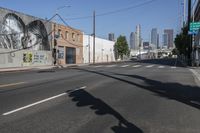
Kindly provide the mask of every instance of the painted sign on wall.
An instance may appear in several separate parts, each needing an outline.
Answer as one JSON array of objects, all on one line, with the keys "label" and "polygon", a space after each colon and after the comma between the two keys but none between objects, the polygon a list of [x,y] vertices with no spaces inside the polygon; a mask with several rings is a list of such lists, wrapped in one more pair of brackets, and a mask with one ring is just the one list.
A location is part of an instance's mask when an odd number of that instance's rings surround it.
[{"label": "painted sign on wall", "polygon": [[46,57],[45,54],[39,53],[35,53],[34,56],[33,61],[34,59],[33,63],[44,63],[46,61]]},{"label": "painted sign on wall", "polygon": [[29,53],[23,53],[23,63],[32,63],[32,57],[33,57],[32,53],[28,52]]}]

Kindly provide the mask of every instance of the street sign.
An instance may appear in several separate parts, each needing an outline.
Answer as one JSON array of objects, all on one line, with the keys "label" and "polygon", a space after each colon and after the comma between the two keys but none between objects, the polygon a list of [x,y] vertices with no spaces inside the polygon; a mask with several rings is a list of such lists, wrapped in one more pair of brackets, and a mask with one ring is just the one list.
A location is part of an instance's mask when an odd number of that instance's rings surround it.
[{"label": "street sign", "polygon": [[196,31],[200,29],[200,22],[191,22],[190,25],[190,31],[194,31],[195,30]]},{"label": "street sign", "polygon": [[191,35],[197,35],[198,33],[198,31],[189,31],[188,34]]}]

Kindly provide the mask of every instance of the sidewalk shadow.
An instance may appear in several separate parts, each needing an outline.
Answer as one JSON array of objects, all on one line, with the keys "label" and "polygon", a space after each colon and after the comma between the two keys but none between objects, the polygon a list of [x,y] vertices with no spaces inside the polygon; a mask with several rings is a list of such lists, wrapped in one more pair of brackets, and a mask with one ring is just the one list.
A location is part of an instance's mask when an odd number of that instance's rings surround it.
[{"label": "sidewalk shadow", "polygon": [[170,99],[173,99],[180,102],[193,107],[200,109],[200,88],[196,86],[183,85],[178,83],[165,83],[158,81],[149,79],[141,76],[135,75],[120,74],[116,73],[112,73],[112,74],[120,76],[125,76],[130,78],[143,80],[147,85],[146,86],[142,84],[134,83],[136,82],[132,81],[114,76],[109,74],[106,74],[102,72],[93,71],[84,69],[78,69],[80,70],[88,72],[93,73],[107,77],[112,78],[116,80],[124,82],[137,87],[141,89],[144,89],[153,92],[158,95],[158,96],[163,97]]},{"label": "sidewalk shadow", "polygon": [[72,99],[72,101],[76,102],[76,105],[79,107],[89,106],[90,108],[90,109],[94,110],[95,114],[100,115],[111,115],[115,117],[118,121],[118,125],[112,126],[111,128],[114,133],[143,133],[142,130],[137,127],[133,124],[128,121],[120,114],[103,101],[102,100],[95,97],[91,95],[91,94],[86,91],[82,89],[83,90],[73,91],[68,91],[69,97],[73,98]]}]

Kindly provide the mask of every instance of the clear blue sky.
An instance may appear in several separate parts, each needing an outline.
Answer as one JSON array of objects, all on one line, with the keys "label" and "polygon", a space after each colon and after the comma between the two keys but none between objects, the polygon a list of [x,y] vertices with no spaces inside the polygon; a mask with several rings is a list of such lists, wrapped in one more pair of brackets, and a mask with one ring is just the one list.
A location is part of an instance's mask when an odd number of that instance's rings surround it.
[{"label": "clear blue sky", "polygon": [[[160,34],[163,34],[163,29],[168,28],[173,28],[176,34],[178,29],[178,25],[180,22],[178,18],[179,8],[179,0],[156,0],[149,4],[136,8],[131,9],[126,11],[106,16],[97,17],[96,22],[96,34],[101,37],[106,38],[109,32],[113,32],[117,36],[121,35],[120,34],[128,36],[127,37],[128,42],[130,33],[134,31],[137,24],[141,24],[142,30],[142,37],[145,41],[149,41],[150,32],[152,28],[158,28]],[[77,17],[92,15],[94,9],[96,10],[96,14],[98,14],[132,6],[145,2],[150,0],[0,0],[0,6],[35,16],[42,18],[49,18],[55,14],[55,10],[59,7],[66,5],[70,5],[70,8],[64,8],[59,10],[59,14],[66,19]],[[69,25],[75,28],[79,29],[88,34],[92,34],[92,19],[69,20],[66,20]]]}]

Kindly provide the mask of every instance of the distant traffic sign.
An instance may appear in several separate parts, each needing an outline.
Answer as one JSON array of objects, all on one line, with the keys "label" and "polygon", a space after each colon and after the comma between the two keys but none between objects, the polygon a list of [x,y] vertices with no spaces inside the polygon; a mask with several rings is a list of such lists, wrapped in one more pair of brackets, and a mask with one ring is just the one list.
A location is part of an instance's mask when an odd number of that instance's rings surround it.
[{"label": "distant traffic sign", "polygon": [[197,35],[198,33],[198,31],[189,31],[188,34],[191,35]]},{"label": "distant traffic sign", "polygon": [[191,22],[190,25],[190,31],[196,31],[200,29],[200,22]]}]

